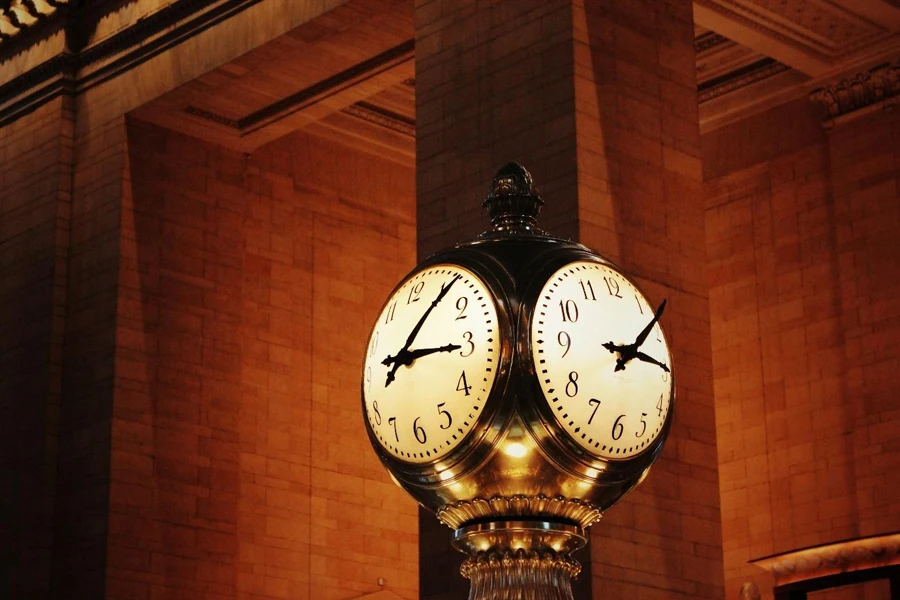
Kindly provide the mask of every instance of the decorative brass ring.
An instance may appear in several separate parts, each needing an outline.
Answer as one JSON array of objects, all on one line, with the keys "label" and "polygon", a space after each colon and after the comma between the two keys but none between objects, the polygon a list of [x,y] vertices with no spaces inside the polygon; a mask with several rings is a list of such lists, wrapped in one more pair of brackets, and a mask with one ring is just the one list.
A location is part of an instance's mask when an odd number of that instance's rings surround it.
[{"label": "decorative brass ring", "polygon": [[441,507],[437,512],[438,519],[452,529],[459,529],[467,523],[476,520],[484,520],[502,517],[526,517],[542,519],[563,520],[576,523],[582,528],[586,528],[597,522],[602,516],[600,509],[591,503],[561,496],[550,497],[541,494],[534,496],[515,495],[510,497],[496,496],[490,499],[476,498],[461,501]]}]

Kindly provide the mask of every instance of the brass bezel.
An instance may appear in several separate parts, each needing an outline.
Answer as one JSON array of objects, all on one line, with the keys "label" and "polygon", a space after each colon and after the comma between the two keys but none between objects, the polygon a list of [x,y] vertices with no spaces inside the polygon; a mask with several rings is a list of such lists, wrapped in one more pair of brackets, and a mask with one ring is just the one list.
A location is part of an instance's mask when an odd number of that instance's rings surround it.
[{"label": "brass bezel", "polygon": [[494,258],[480,252],[457,248],[452,248],[433,255],[419,264],[400,280],[388,295],[378,311],[380,315],[390,298],[411,278],[420,272],[442,264],[463,268],[473,273],[490,292],[497,316],[497,332],[500,342],[497,370],[492,387],[487,393],[483,409],[470,430],[456,447],[442,458],[420,463],[407,462],[391,454],[381,446],[373,432],[366,416],[364,370],[361,375],[360,395],[363,421],[371,443],[379,458],[393,476],[404,483],[426,488],[445,484],[460,479],[479,466],[494,449],[512,412],[511,402],[504,407],[505,391],[509,383],[510,369],[514,353],[513,340],[515,336],[514,325],[510,317],[509,301],[506,290],[511,284],[501,282],[496,273],[505,273],[505,269]]},{"label": "brass bezel", "polygon": [[[593,262],[613,269],[636,288],[645,297],[643,290],[614,263],[595,254],[586,247],[573,245],[562,247],[538,257],[532,266],[533,274],[522,295],[522,305],[519,315],[518,366],[522,371],[523,381],[529,382],[523,392],[528,399],[523,403],[522,412],[537,443],[547,458],[553,461],[559,468],[582,477],[604,482],[620,482],[634,478],[650,467],[662,449],[672,424],[675,411],[675,366],[670,353],[670,404],[666,420],[656,440],[638,454],[622,459],[614,459],[596,456],[584,449],[569,436],[550,409],[549,403],[541,388],[534,361],[531,334],[531,327],[540,292],[553,273],[567,265],[579,261]],[[671,348],[664,326],[660,325],[667,347]]]}]

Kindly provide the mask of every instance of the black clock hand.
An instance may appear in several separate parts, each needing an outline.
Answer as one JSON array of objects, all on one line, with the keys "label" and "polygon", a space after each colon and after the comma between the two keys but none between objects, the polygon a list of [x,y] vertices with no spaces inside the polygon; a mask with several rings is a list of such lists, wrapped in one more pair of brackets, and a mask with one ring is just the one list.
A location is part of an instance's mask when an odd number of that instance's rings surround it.
[{"label": "black clock hand", "polygon": [[641,346],[652,329],[662,315],[666,305],[667,301],[664,299],[657,310],[653,318],[637,337],[635,342],[633,345],[635,350]]},{"label": "black clock hand", "polygon": [[607,349],[611,353],[622,352],[627,346],[617,345],[610,341],[602,344],[603,347]]},{"label": "black clock hand", "polygon": [[435,300],[430,304],[409,335],[403,348],[393,357],[389,356],[381,362],[386,365],[394,364],[388,373],[385,388],[395,379],[396,372],[403,361],[399,359],[409,353],[408,352],[410,346],[417,336],[425,321],[432,311],[437,305],[446,295],[455,282],[463,276],[458,273],[448,284],[442,285],[439,293]]},{"label": "black clock hand", "polygon": [[388,356],[381,364],[389,365],[397,363],[408,366],[412,364],[417,359],[434,353],[443,352],[451,352],[462,347],[456,344],[447,344],[440,347],[410,350],[396,356]]},{"label": "black clock hand", "polygon": [[634,357],[641,361],[657,365],[661,368],[666,372],[669,372],[669,369],[667,365],[646,354],[642,352],[637,352]]},{"label": "black clock hand", "polygon": [[653,327],[662,315],[666,305],[667,301],[663,300],[652,319],[638,335],[634,343],[625,345],[618,345],[611,341],[603,344],[603,347],[613,353],[618,353],[619,357],[616,360],[614,371],[620,371],[625,369],[628,362],[636,358],[645,362],[651,362],[658,365],[668,371],[666,366],[645,354],[637,350],[643,344]]},{"label": "black clock hand", "polygon": [[448,344],[439,347],[411,350],[402,350],[395,356],[389,356],[381,362],[382,364],[389,365],[393,365],[387,376],[385,388],[395,379],[395,375],[400,366],[411,366],[417,359],[434,353],[443,352],[451,352],[460,348],[460,345],[452,344]]}]

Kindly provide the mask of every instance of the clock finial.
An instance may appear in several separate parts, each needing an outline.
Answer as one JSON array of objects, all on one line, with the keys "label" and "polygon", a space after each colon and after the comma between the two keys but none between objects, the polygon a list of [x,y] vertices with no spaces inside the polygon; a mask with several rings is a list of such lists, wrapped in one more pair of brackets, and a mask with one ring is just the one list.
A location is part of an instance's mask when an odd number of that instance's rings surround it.
[{"label": "clock finial", "polygon": [[483,203],[491,218],[492,228],[491,233],[526,233],[545,234],[537,226],[537,217],[544,203],[540,197],[529,172],[521,164],[510,162],[497,171],[487,197]]}]

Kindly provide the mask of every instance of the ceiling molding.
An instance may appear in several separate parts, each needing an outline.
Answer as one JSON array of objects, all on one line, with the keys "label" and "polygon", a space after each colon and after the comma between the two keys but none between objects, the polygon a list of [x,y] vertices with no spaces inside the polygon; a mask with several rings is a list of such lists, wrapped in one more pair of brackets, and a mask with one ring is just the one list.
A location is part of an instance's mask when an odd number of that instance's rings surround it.
[{"label": "ceiling molding", "polygon": [[900,40],[900,11],[879,0],[765,0],[694,0],[695,22],[740,44],[776,60],[810,76],[820,76],[830,71],[855,54],[866,53],[868,49],[888,40]]},{"label": "ceiling molding", "polygon": [[887,534],[843,541],[790,551],[749,561],[750,563],[771,573],[774,577],[776,587],[826,577],[832,575],[874,569],[889,566],[900,565],[900,533],[895,532]]},{"label": "ceiling molding", "polygon": [[342,110],[342,112],[348,115],[367,122],[396,132],[411,138],[415,138],[415,120],[400,114],[368,102],[360,101]]},{"label": "ceiling molding", "polygon": [[[131,69],[256,4],[262,0],[181,0],[138,20],[118,33],[80,51],[70,50],[80,46],[69,38],[87,35],[84,30],[93,27],[81,21],[92,22],[102,14],[95,11],[80,13],[68,7],[64,16],[58,11],[51,20],[67,30],[67,50],[0,85],[0,126],[4,126],[35,110],[59,95],[78,95]],[[4,51],[11,40],[0,44],[0,52]],[[21,45],[17,43],[15,49],[21,50]]]},{"label": "ceiling molding", "polygon": [[239,118],[231,118],[190,104],[184,109],[188,114],[220,124],[235,130],[239,135],[243,136],[275,121],[280,120],[308,106],[373,77],[413,58],[415,46],[415,40],[408,40],[375,56],[354,65],[336,74]]},{"label": "ceiling molding", "polygon": [[824,106],[826,113],[823,123],[827,127],[831,127],[838,123],[848,120],[849,116],[871,112],[872,110],[892,106],[900,101],[900,59],[892,64],[883,64],[855,75],[813,90],[809,95],[810,101]]},{"label": "ceiling molding", "polygon": [[698,101],[701,105],[729,93],[742,89],[789,70],[790,68],[770,58],[764,58],[759,61],[698,86]]}]

